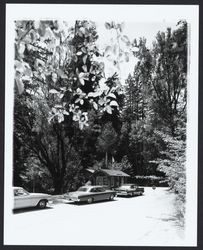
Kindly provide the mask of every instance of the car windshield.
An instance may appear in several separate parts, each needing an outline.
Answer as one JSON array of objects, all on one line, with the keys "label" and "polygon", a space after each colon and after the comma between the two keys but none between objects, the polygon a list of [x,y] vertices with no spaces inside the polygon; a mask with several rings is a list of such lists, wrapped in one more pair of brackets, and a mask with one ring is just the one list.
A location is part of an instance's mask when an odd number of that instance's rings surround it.
[{"label": "car windshield", "polygon": [[81,187],[77,190],[83,192],[87,192],[89,190],[87,189],[89,188]]},{"label": "car windshield", "polygon": [[16,196],[20,196],[29,195],[29,194],[26,190],[22,189],[14,189],[14,195]]}]

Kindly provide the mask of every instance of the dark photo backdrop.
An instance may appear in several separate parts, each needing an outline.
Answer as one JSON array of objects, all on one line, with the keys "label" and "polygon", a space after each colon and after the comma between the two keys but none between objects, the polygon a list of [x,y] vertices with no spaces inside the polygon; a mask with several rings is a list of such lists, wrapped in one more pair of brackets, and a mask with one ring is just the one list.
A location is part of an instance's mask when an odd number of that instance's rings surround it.
[{"label": "dark photo backdrop", "polygon": [[[185,75],[188,70],[184,67],[186,58],[185,52],[187,44],[185,32],[179,32],[180,28],[187,32],[187,23],[181,22],[175,33],[157,34],[157,40],[152,51],[145,46],[144,40],[138,40],[136,46],[140,49],[136,52],[140,59],[136,65],[134,73],[126,79],[126,87],[124,95],[115,94],[117,98],[117,102],[123,113],[118,115],[116,107],[100,116],[96,114],[97,109],[93,106],[85,106],[83,111],[91,111],[90,126],[84,128],[85,118],[80,122],[67,118],[64,113],[64,121],[59,122],[60,115],[56,114],[51,124],[46,123],[42,114],[48,112],[57,104],[53,98],[50,104],[48,99],[41,103],[37,111],[27,105],[27,96],[31,102],[33,98],[26,93],[25,88],[35,91],[34,86],[30,87],[26,82],[22,83],[16,78],[15,101],[15,107],[14,114],[15,118],[14,143],[14,185],[23,185],[30,190],[34,188],[38,191],[50,190],[50,193],[61,193],[70,187],[72,180],[80,185],[80,177],[78,169],[97,166],[106,167],[106,158],[108,162],[108,167],[121,169],[134,176],[160,176],[166,179],[168,184],[174,191],[179,193],[181,200],[184,193],[184,182],[178,183],[176,178],[169,172],[175,164],[184,173],[182,162],[184,162],[185,150],[185,125],[186,121],[185,104],[185,95],[181,96],[177,94],[186,89]],[[173,78],[178,77],[183,85],[173,86],[172,91],[173,99],[169,100],[170,83],[162,90],[160,81],[167,77],[167,73],[161,75],[159,71],[160,66],[166,70],[175,72]],[[61,88],[67,85],[62,71],[59,80],[55,81],[52,74],[51,85],[45,87],[45,91],[56,89],[59,93]],[[170,62],[165,61],[165,50],[170,54],[172,50],[176,52],[166,58],[174,60],[173,56],[180,59],[174,69],[169,69]],[[3,129],[4,99],[2,95],[1,102],[1,136],[1,149],[3,149],[3,140],[4,136]],[[201,141],[202,135],[201,129],[202,125],[202,119],[200,114],[199,125],[199,166],[202,161],[201,157],[202,147]],[[202,171],[199,167],[199,206],[202,206],[201,184]],[[77,97],[82,107],[80,93],[78,96],[64,96],[65,102],[75,101]],[[34,62],[30,61],[30,53],[23,50],[25,60],[34,68]],[[199,114],[202,113],[201,103],[202,85],[199,84]],[[117,79],[116,75],[107,81],[111,89],[114,85]],[[39,50],[35,58],[41,58],[45,55],[44,51]],[[165,163],[170,167],[166,169],[160,163],[161,159],[166,159],[167,154],[167,159]],[[199,208],[199,230],[201,230],[202,212]],[[63,154],[63,150],[71,152],[68,161]],[[69,72],[74,71],[77,63],[73,60]],[[3,185],[3,150],[1,151],[2,172],[1,176]],[[173,152],[178,150],[181,156],[177,161]],[[202,64],[202,49],[200,45],[200,69]],[[4,76],[4,60],[2,59],[1,71]],[[150,80],[150,72],[155,72],[156,76]],[[160,59],[156,66],[153,62],[157,56]],[[136,95],[136,101],[131,98],[132,90]],[[40,179],[45,177],[47,182],[42,185]],[[162,47],[163,39],[167,41],[166,48]],[[92,89],[85,89],[85,83],[83,92],[90,93]],[[4,93],[4,83],[2,79],[1,93]],[[47,149],[48,145],[52,145],[53,153]],[[33,185],[33,176],[37,173],[36,181]],[[4,17],[4,6],[1,6],[2,17]],[[139,85],[140,76],[145,84]],[[87,67],[91,67],[87,54]],[[149,80],[153,81],[153,86],[148,85]],[[112,156],[116,161],[112,167]],[[135,147],[138,154],[132,154]],[[202,40],[202,32],[200,32],[200,44]],[[4,58],[4,50],[1,50],[2,58]],[[1,38],[2,48],[4,48],[4,42]],[[182,48],[175,46],[180,42]],[[51,155],[57,152],[57,158]],[[4,25],[2,25],[3,37],[4,35]],[[100,75],[103,69],[98,68]],[[39,80],[37,88],[42,84]],[[90,28],[89,37],[93,32]],[[92,39],[96,39],[96,34],[94,34]],[[75,45],[79,40],[74,39]],[[169,115],[165,116],[166,109]],[[28,166],[32,166],[31,170]]]}]

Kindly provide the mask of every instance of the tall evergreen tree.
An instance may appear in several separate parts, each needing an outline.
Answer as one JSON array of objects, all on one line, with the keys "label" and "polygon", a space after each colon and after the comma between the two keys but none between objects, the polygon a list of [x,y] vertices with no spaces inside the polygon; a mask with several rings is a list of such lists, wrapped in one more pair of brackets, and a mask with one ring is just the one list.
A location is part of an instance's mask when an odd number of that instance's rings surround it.
[{"label": "tall evergreen tree", "polygon": [[154,65],[152,81],[153,86],[155,95],[154,96],[153,108],[159,117],[158,122],[169,129],[173,137],[176,134],[178,125],[185,117],[186,102],[187,92],[186,88],[187,84],[187,22],[179,22],[177,29],[173,31],[168,27],[167,32],[159,32],[153,45],[153,59]]}]

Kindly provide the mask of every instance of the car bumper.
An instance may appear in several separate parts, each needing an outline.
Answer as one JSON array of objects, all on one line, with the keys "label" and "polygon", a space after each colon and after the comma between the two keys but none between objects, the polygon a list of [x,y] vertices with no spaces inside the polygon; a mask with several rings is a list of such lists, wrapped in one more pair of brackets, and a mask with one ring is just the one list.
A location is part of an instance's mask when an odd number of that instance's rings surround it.
[{"label": "car bumper", "polygon": [[130,193],[123,191],[119,191],[121,192],[117,192],[117,196],[128,196],[129,194]]},{"label": "car bumper", "polygon": [[70,201],[79,202],[81,200],[79,198],[75,197],[68,197],[67,199]]},{"label": "car bumper", "polygon": [[52,204],[53,206],[53,200],[48,200],[47,205],[51,206]]}]

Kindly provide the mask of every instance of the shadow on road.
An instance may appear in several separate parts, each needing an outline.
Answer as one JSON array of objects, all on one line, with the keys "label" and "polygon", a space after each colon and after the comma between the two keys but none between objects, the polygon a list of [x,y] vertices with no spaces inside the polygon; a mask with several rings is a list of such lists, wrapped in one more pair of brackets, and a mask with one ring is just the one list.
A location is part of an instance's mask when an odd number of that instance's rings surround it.
[{"label": "shadow on road", "polygon": [[175,224],[173,225],[177,225],[176,226],[184,228],[184,222],[183,225],[181,220],[180,222],[180,217],[179,219],[177,215],[167,215],[166,213],[165,217],[147,216],[145,217],[150,219],[159,220],[165,222],[171,222]]},{"label": "shadow on road", "polygon": [[93,203],[89,204],[86,202],[68,202],[65,204],[71,205],[82,206],[86,205],[99,204],[103,203],[114,202],[118,200],[107,200],[105,201],[94,201]]},{"label": "shadow on road", "polygon": [[136,195],[132,196],[128,195],[128,196],[123,195],[119,195],[116,197],[127,199],[132,198],[130,199],[135,198],[141,197],[146,195],[143,194],[141,195]]},{"label": "shadow on road", "polygon": [[53,207],[47,207],[43,209],[35,208],[32,207],[30,208],[17,209],[13,210],[13,214],[25,213],[29,212],[33,212],[46,210],[53,209]]}]

